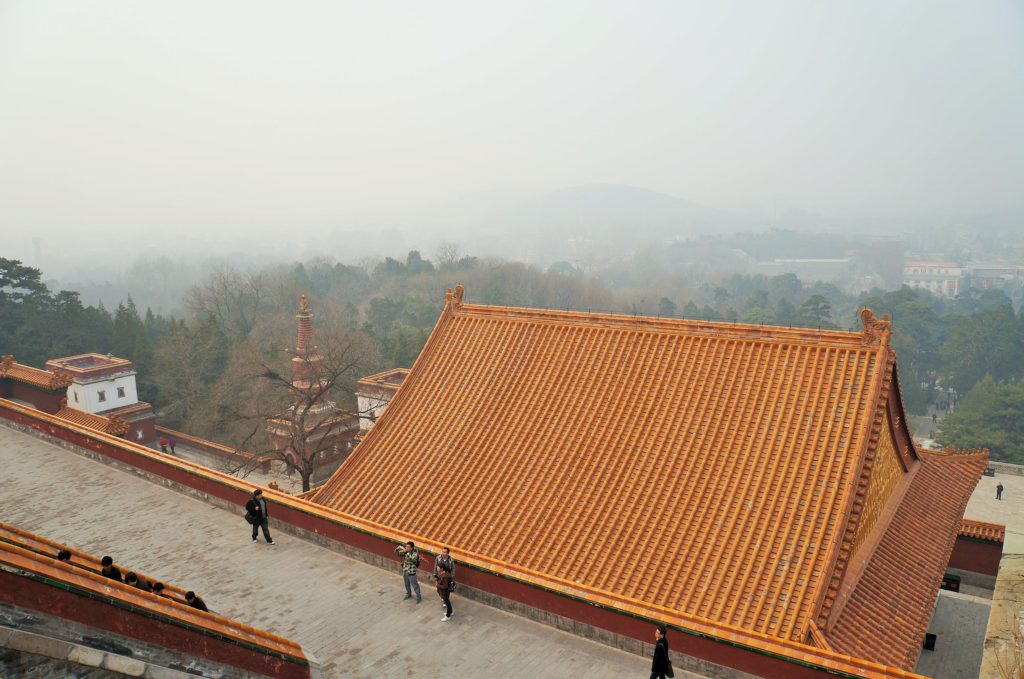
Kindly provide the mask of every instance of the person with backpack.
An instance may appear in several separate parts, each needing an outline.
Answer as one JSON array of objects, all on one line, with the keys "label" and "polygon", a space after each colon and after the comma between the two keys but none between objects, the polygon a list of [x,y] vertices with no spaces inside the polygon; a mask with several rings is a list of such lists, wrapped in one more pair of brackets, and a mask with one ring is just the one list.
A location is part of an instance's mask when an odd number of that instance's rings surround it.
[{"label": "person with backpack", "polygon": [[268,508],[261,489],[257,488],[253,492],[252,496],[246,504],[246,521],[252,526],[252,543],[257,543],[258,530],[262,529],[263,535],[267,544],[271,545],[275,544],[269,533],[268,526]]},{"label": "person with backpack", "polygon": [[403,574],[403,580],[406,592],[405,600],[411,599],[415,590],[416,602],[418,605],[422,600],[420,587],[417,578],[417,574],[420,563],[420,557],[418,552],[415,547],[414,542],[410,540],[403,545],[400,545],[395,548],[395,553],[403,557],[401,569]]}]

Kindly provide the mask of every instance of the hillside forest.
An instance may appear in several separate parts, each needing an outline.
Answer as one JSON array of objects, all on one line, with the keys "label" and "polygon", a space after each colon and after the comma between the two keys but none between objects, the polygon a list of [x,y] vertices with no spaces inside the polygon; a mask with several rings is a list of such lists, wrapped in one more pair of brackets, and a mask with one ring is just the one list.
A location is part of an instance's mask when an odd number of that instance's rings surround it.
[{"label": "hillside forest", "polygon": [[294,264],[236,267],[220,262],[185,293],[179,314],[163,315],[137,307],[130,294],[113,306],[84,304],[75,290],[50,290],[40,270],[0,257],[0,351],[37,368],[51,358],[89,352],[109,353],[135,362],[140,399],[154,403],[161,424],[234,446],[245,433],[225,426],[223,416],[249,395],[253,364],[288,366],[280,350],[294,343],[295,316],[301,292],[309,295],[318,339],[346,346],[348,363],[331,396],[343,407],[354,408],[354,388],[357,377],[393,367],[410,367],[438,318],[446,289],[462,283],[468,302],[474,303],[660,316],[800,327],[859,329],[858,311],[865,306],[891,319],[902,388],[909,412],[921,415],[954,402],[957,407],[940,421],[934,438],[942,445],[989,448],[993,459],[1024,463],[1024,320],[1004,291],[969,289],[953,301],[906,288],[848,295],[834,285],[805,282],[790,274],[775,276],[730,275],[699,285],[679,276],[667,276],[631,288],[586,275],[565,261],[545,269],[510,261],[461,256],[454,246],[439,250],[433,261],[412,250],[405,256],[357,266],[322,258]]}]

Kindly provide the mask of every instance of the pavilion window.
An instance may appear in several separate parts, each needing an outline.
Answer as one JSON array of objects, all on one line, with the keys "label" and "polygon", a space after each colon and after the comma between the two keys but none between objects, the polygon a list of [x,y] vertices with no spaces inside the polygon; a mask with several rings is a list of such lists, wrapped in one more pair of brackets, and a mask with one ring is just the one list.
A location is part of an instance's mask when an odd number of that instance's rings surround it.
[{"label": "pavilion window", "polygon": [[118,398],[125,398],[125,387],[117,387],[117,394]]},{"label": "pavilion window", "polygon": [[99,390],[97,393],[99,402],[105,402],[106,400],[106,395],[105,390]]}]

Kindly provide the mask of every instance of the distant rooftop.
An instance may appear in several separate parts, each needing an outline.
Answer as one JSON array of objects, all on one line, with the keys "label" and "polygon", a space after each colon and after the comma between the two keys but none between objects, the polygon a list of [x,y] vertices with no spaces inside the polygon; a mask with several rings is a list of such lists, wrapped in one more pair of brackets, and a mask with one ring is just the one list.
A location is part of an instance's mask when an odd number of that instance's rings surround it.
[{"label": "distant rooftop", "polygon": [[133,364],[129,360],[96,353],[89,353],[68,357],[52,359],[46,362],[46,366],[49,370],[58,371],[73,377],[90,377],[118,372],[128,372],[133,370]]},{"label": "distant rooftop", "polygon": [[400,386],[407,376],[410,370],[404,368],[396,368],[390,370],[378,373],[361,378],[358,383],[365,386],[376,386],[395,387]]}]

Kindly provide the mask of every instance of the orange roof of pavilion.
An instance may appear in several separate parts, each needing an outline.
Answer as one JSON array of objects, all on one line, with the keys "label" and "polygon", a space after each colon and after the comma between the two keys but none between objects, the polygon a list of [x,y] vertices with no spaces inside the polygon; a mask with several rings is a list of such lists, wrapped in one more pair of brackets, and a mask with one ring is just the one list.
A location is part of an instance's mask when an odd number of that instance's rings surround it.
[{"label": "orange roof of pavilion", "polygon": [[[508,574],[539,579],[558,591],[616,602],[627,611],[671,610],[683,620],[702,620],[799,644],[824,637],[814,620],[832,602],[852,554],[850,544],[870,477],[871,461],[895,372],[887,324],[864,312],[865,332],[795,329],[462,304],[461,288],[449,294],[440,320],[400,391],[357,449],[312,499],[339,511],[443,544]],[[953,539],[958,524],[926,526]],[[438,496],[451,511],[436,512]],[[911,445],[910,462],[920,466]]]}]

